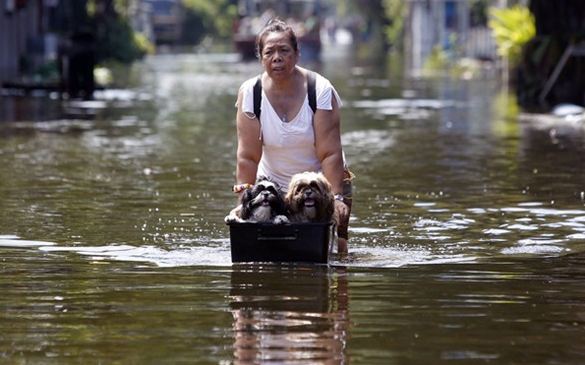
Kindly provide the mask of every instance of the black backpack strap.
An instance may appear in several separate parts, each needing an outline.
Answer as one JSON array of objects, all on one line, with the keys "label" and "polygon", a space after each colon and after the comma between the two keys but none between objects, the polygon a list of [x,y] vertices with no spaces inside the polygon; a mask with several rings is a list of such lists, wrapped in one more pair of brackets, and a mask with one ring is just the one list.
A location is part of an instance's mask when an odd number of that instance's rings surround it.
[{"label": "black backpack strap", "polygon": [[261,107],[262,91],[262,83],[261,79],[262,75],[258,76],[253,88],[253,93],[254,113],[256,117],[260,120]]},{"label": "black backpack strap", "polygon": [[[309,105],[314,113],[315,113],[317,109],[316,104],[316,77],[315,72],[309,71],[307,77],[307,89]],[[262,75],[258,76],[253,88],[253,95],[254,113],[260,121],[261,108],[262,92],[262,85],[261,76]]]},{"label": "black backpack strap", "polygon": [[309,70],[307,77],[307,88],[308,98],[309,104],[313,112],[314,113],[315,113],[317,109],[316,104],[316,76],[314,72],[310,71]]}]

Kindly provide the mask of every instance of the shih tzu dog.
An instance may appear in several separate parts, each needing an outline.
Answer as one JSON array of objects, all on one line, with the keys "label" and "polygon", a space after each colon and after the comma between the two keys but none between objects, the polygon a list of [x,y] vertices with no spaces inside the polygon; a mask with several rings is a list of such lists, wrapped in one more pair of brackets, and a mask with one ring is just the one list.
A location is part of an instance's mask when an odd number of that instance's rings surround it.
[{"label": "shih tzu dog", "polygon": [[225,217],[225,223],[240,222],[258,222],[282,224],[290,222],[285,215],[286,211],[283,194],[278,184],[265,177],[259,177],[253,187],[245,190],[240,198],[241,205],[231,211],[229,215]]},{"label": "shih tzu dog", "polygon": [[334,197],[330,184],[322,173],[308,172],[293,175],[285,199],[288,210],[289,219],[293,222],[318,222],[325,223],[334,221]]}]

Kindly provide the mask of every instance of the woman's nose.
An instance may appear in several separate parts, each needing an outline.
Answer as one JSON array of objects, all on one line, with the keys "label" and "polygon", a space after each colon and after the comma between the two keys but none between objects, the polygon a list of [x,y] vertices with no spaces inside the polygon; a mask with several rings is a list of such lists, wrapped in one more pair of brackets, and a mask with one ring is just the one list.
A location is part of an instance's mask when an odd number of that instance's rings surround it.
[{"label": "woman's nose", "polygon": [[282,59],[281,53],[279,51],[275,51],[273,55],[273,61],[281,61]]}]

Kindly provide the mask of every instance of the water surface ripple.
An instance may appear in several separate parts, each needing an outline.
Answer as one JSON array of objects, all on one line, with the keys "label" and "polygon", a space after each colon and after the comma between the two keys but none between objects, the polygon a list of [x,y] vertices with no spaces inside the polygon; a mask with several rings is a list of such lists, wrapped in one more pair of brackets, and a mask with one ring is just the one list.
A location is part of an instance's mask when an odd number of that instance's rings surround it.
[{"label": "water surface ripple", "polygon": [[514,102],[493,80],[405,79],[393,68],[348,58],[325,59],[317,69],[331,79],[344,99],[342,141],[352,171],[356,173],[349,256],[334,255],[328,265],[231,264],[229,232],[222,218],[236,202],[230,188],[234,180],[236,139],[233,107],[240,82],[260,72],[258,63],[241,63],[233,55],[159,55],[129,69],[127,88],[97,93],[98,101],[60,104],[49,100],[1,99],[0,160],[0,363],[64,364],[95,363],[201,363],[380,364],[397,363],[430,364],[455,363],[580,364],[585,356],[585,141],[582,129],[536,129],[503,112]]}]

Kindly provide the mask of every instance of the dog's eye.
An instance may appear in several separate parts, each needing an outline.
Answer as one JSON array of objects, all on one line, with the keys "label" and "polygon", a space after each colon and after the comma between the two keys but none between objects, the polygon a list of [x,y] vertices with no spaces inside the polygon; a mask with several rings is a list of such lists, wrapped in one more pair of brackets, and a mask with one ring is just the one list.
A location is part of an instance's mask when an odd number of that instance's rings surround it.
[{"label": "dog's eye", "polygon": [[271,193],[276,195],[277,193],[276,189],[272,186],[269,187],[265,190],[267,190]]},{"label": "dog's eye", "polygon": [[313,181],[313,182],[310,183],[310,187],[315,190],[318,191],[320,191],[319,185],[318,183]]}]

